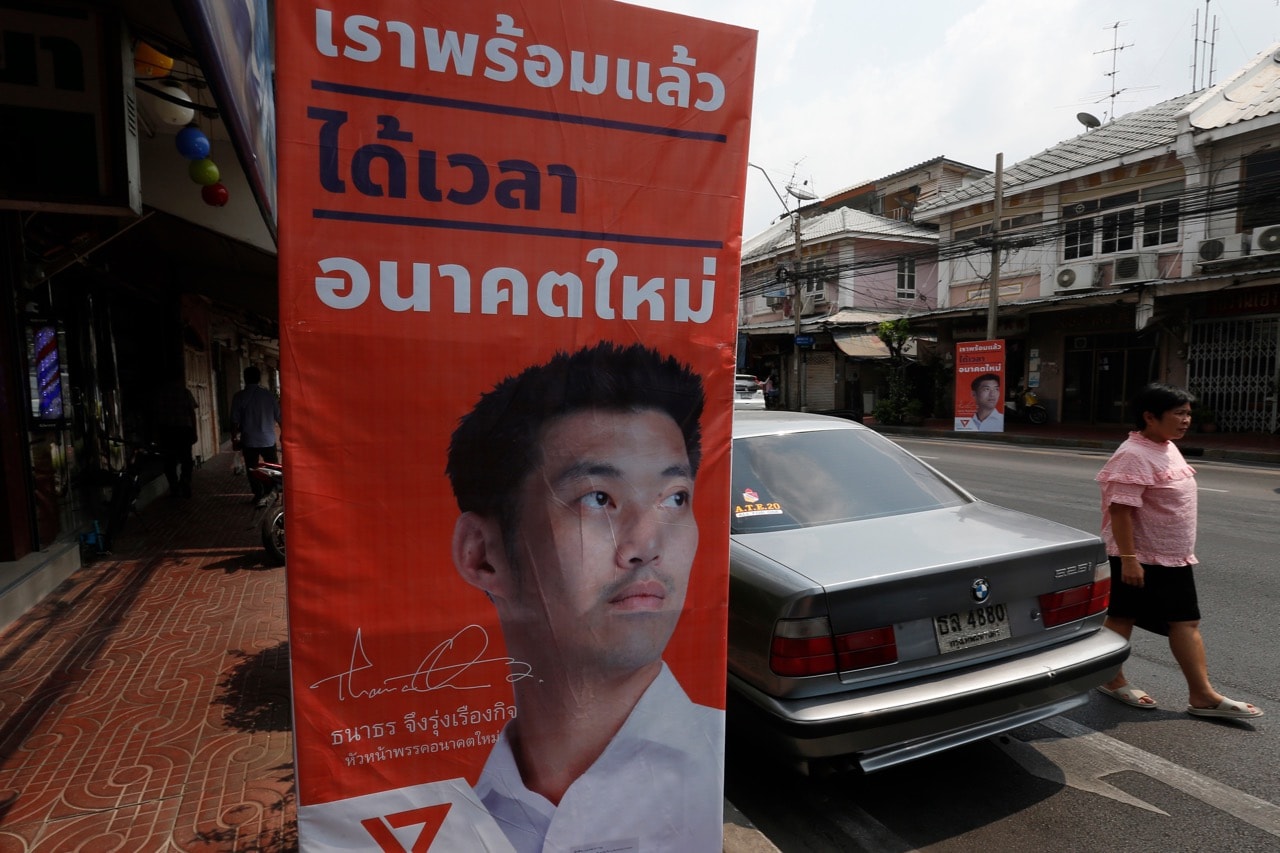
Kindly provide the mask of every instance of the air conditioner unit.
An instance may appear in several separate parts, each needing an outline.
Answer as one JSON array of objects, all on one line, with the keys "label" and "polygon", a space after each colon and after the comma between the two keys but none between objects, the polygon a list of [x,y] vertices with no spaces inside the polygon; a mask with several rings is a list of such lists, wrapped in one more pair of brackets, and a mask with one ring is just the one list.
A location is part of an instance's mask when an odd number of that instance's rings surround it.
[{"label": "air conditioner unit", "polygon": [[766,305],[770,308],[777,308],[785,302],[786,298],[781,296],[766,296]]},{"label": "air conditioner unit", "polygon": [[1055,274],[1054,282],[1056,290],[1060,292],[1086,290],[1101,286],[1102,280],[1102,266],[1090,261],[1063,266],[1059,268]]},{"label": "air conditioner unit", "polygon": [[1270,225],[1253,229],[1252,248],[1252,254],[1267,254],[1280,252],[1280,225]]},{"label": "air conditioner unit", "polygon": [[1249,242],[1247,235],[1241,234],[1232,234],[1227,236],[1210,238],[1200,241],[1198,249],[1197,262],[1202,264],[1235,260],[1248,254]]},{"label": "air conditioner unit", "polygon": [[1157,278],[1157,266],[1155,253],[1135,253],[1116,257],[1113,262],[1112,284],[1118,284],[1147,281]]}]

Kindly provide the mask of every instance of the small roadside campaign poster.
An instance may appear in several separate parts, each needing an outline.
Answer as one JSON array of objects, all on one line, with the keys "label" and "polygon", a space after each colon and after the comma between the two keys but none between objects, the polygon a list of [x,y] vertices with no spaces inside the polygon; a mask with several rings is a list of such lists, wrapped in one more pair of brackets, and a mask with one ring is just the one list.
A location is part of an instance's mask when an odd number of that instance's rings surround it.
[{"label": "small roadside campaign poster", "polygon": [[957,342],[955,353],[955,431],[1004,432],[1005,388],[1005,345],[1003,340]]},{"label": "small roadside campaign poster", "polygon": [[742,220],[756,35],[753,31],[605,0],[431,3],[408,0],[276,4],[281,374],[288,539],[288,608],[300,840],[303,850],[458,851],[689,851],[721,848],[732,399]]}]

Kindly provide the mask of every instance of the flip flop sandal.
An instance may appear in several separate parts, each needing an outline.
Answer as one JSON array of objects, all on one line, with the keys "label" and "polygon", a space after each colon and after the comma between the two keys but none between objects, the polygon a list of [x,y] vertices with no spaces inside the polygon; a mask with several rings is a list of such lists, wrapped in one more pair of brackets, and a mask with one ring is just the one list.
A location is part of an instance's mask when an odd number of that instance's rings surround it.
[{"label": "flip flop sandal", "polygon": [[1264,712],[1253,705],[1224,697],[1217,707],[1207,708],[1200,708],[1188,705],[1186,710],[1188,714],[1201,717],[1245,719],[1264,716]]},{"label": "flip flop sandal", "polygon": [[[1112,689],[1099,685],[1098,691],[1129,706],[1145,710],[1151,710],[1158,707],[1157,703],[1146,692],[1131,685],[1126,685],[1120,688]],[[1152,700],[1149,702],[1141,702],[1144,697]]]}]

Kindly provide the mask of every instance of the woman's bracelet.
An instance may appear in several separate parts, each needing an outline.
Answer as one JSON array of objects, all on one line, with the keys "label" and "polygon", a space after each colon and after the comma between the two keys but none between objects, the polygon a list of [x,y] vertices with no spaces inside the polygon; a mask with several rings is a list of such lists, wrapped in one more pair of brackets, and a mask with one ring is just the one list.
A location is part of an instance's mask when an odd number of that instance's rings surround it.
[{"label": "woman's bracelet", "polygon": [[1126,558],[1136,558],[1137,554],[1121,554],[1116,556],[1121,559]]}]

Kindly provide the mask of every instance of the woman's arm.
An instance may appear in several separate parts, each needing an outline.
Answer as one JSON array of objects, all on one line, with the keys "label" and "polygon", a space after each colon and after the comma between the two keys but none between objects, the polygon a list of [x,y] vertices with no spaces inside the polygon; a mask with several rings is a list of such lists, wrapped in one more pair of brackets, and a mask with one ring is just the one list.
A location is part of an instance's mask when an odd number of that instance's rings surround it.
[{"label": "woman's arm", "polygon": [[1120,553],[1123,583],[1139,587],[1144,586],[1144,570],[1135,553],[1135,546],[1133,532],[1133,515],[1136,507],[1112,502],[1109,507],[1112,533]]}]

